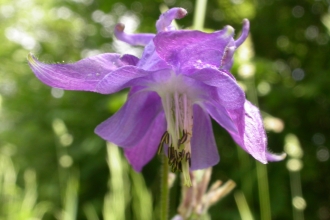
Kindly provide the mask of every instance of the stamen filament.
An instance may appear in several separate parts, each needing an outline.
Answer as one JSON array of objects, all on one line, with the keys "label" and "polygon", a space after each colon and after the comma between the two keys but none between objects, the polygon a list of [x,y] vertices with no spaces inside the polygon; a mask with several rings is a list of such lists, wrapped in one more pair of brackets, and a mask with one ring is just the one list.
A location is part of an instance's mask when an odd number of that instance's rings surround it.
[{"label": "stamen filament", "polygon": [[191,186],[190,173],[189,175],[191,164],[191,146],[190,141],[192,136],[193,116],[193,108],[194,94],[189,93],[189,88],[183,85],[182,76],[176,74],[172,72],[171,77],[164,87],[157,88],[162,99],[162,103],[164,108],[167,125],[167,130],[161,138],[157,153],[161,153],[165,143],[168,147],[167,151],[168,163],[170,166],[172,172],[181,172],[183,173],[185,185]]},{"label": "stamen filament", "polygon": [[188,113],[187,115],[188,110],[187,109],[187,95],[185,94],[183,94],[183,102],[184,116],[183,127],[186,128],[187,128],[187,117]]},{"label": "stamen filament", "polygon": [[[180,117],[180,109],[178,109],[179,105],[179,98],[177,90],[174,95],[175,107],[175,125],[176,133],[177,137],[180,137],[179,129]],[[179,147],[178,145],[177,147]]]}]

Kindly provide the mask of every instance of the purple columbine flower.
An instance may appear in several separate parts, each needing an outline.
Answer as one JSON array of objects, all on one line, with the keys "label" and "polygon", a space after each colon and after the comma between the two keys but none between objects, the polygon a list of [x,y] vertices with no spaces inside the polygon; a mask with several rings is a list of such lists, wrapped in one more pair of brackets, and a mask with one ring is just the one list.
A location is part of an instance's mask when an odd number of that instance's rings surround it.
[{"label": "purple columbine flower", "polygon": [[184,17],[187,13],[185,9],[179,8],[172,8],[160,16],[156,24],[157,34],[125,34],[123,24],[118,24],[115,28],[115,34],[118,39],[133,45],[141,45],[145,47],[141,60],[131,55],[122,55],[111,53],[103,54],[84,59],[72,64],[47,64],[40,62],[30,54],[28,58],[30,66],[37,77],[44,83],[50,86],[70,90],[81,90],[109,94],[117,92],[125,88],[130,88],[127,101],[124,105],[115,115],[98,125],[95,131],[102,138],[124,148],[125,156],[136,171],[141,171],[142,167],[152,159],[156,152],[165,152],[173,171],[182,171],[186,185],[191,186],[189,170],[203,169],[218,164],[219,156],[213,133],[210,116],[230,133],[235,142],[256,159],[263,163],[282,160],[285,155],[270,154],[267,150],[267,140],[259,110],[246,99],[244,93],[233,76],[229,71],[232,65],[234,52],[247,38],[249,30],[249,21],[244,18],[242,34],[237,40],[233,39],[234,29],[228,25],[222,30],[210,33],[192,30],[176,30],[171,24],[172,20]]}]

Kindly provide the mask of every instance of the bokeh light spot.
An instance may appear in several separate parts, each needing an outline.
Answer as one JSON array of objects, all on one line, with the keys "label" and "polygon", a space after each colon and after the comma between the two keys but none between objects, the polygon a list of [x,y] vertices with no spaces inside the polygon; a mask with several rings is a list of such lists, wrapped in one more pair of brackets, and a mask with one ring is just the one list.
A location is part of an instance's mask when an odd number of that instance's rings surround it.
[{"label": "bokeh light spot", "polygon": [[305,31],[305,37],[310,40],[312,40],[318,37],[319,33],[319,31],[318,27],[317,27],[313,25],[309,26]]},{"label": "bokeh light spot", "polygon": [[324,135],[320,133],[317,133],[313,135],[312,140],[315,145],[321,145],[325,143],[325,137]]},{"label": "bokeh light spot", "polygon": [[52,88],[51,91],[51,95],[55,98],[62,98],[64,94],[64,90],[62,89],[56,88]]},{"label": "bokeh light spot", "polygon": [[292,134],[287,134],[285,138],[285,144],[284,149],[287,154],[292,157],[297,158],[302,158],[303,154],[302,148],[301,148],[299,140],[296,135]]},{"label": "bokeh light spot", "polygon": [[303,165],[300,159],[292,158],[288,160],[286,166],[287,164],[287,169],[293,172],[296,172],[301,170],[303,166]]},{"label": "bokeh light spot", "polygon": [[297,209],[300,210],[304,210],[306,207],[306,203],[305,199],[299,196],[295,196],[292,201],[293,206]]},{"label": "bokeh light spot", "polygon": [[71,156],[67,155],[62,155],[59,160],[59,164],[63,167],[66,168],[70,167],[73,163],[73,160]]},{"label": "bokeh light spot", "polygon": [[296,6],[292,9],[292,15],[297,18],[299,18],[303,16],[304,14],[304,8],[301,6],[298,5]]},{"label": "bokeh light spot", "polygon": [[292,73],[292,78],[296,81],[300,81],[304,78],[305,74],[304,70],[300,68],[297,68],[293,70]]},{"label": "bokeh light spot", "polygon": [[276,133],[279,133],[283,131],[284,127],[284,123],[281,119],[273,117],[266,116],[264,119],[264,125],[266,130],[272,131]]},{"label": "bokeh light spot", "polygon": [[328,160],[329,158],[329,150],[325,147],[319,147],[317,150],[316,155],[317,159],[322,162],[324,162]]},{"label": "bokeh light spot", "polygon": [[238,70],[238,74],[243,78],[245,79],[248,78],[252,77],[255,73],[255,66],[252,64],[247,64],[249,63],[245,64],[244,64],[240,66]]},{"label": "bokeh light spot", "polygon": [[278,47],[283,48],[287,48],[289,46],[290,42],[288,38],[288,37],[281,35],[283,36],[279,36],[277,39],[277,43]]},{"label": "bokeh light spot", "polygon": [[3,17],[8,18],[12,17],[14,15],[15,9],[12,5],[2,5],[0,8],[0,13],[1,13]]},{"label": "bokeh light spot", "polygon": [[103,14],[104,16],[104,12],[100,10],[96,10],[92,13],[92,17],[93,21],[98,22],[96,23],[100,23],[102,20]]},{"label": "bokeh light spot", "polygon": [[143,8],[143,6],[141,2],[136,1],[131,4],[131,9],[136,12],[138,13],[142,12]]},{"label": "bokeh light spot", "polygon": [[268,94],[270,92],[271,88],[270,84],[267,82],[263,81],[259,83],[257,87],[258,93],[263,96]]},{"label": "bokeh light spot", "polygon": [[324,207],[320,207],[318,211],[318,215],[320,220],[328,220],[330,218],[330,214],[329,207],[323,206]]},{"label": "bokeh light spot", "polygon": [[60,143],[64,146],[66,147],[72,144],[73,140],[73,136],[67,133],[66,133],[60,136]]}]

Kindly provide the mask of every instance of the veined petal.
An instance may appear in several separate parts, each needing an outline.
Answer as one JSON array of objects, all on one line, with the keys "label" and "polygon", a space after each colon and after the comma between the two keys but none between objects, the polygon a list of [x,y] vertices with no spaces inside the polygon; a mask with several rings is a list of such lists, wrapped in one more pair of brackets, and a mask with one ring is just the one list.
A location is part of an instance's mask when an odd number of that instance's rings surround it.
[{"label": "veined petal", "polygon": [[31,68],[37,77],[44,83],[48,85],[53,87],[60,88],[68,90],[76,90],[91,91],[96,92],[95,88],[98,83],[108,74],[121,67],[129,65],[136,65],[138,58],[131,55],[126,55],[122,56],[118,54],[111,53],[107,53],[83,59],[75,63],[65,64],[46,64],[38,61],[33,55],[29,54],[28,58],[29,64]]},{"label": "veined petal", "polygon": [[209,101],[205,102],[204,101],[203,106],[213,119],[222,127],[228,132],[237,144],[242,145],[243,145],[243,140],[241,135],[237,126],[238,123],[231,118],[230,115],[226,109],[217,102],[213,100]]},{"label": "veined petal", "polygon": [[164,113],[162,112],[156,116],[143,138],[135,145],[133,147],[124,149],[125,155],[127,159],[132,166],[135,171],[140,172],[142,169],[144,165],[145,165],[155,156],[159,142],[166,129],[166,123]]},{"label": "veined petal", "polygon": [[157,94],[153,92],[148,92],[138,91],[129,96],[127,101],[123,107],[115,114],[111,117],[96,127],[95,133],[104,139],[117,145],[124,148],[134,147],[146,134],[150,128],[157,115],[162,111],[162,107],[160,98]]},{"label": "veined petal", "polygon": [[246,100],[244,107],[245,111],[245,119],[244,142],[244,148],[242,147],[245,150],[250,154],[256,159],[265,164],[272,161],[278,161],[282,160],[286,157],[286,153],[276,154],[271,153],[267,149],[267,138],[263,124],[262,118],[258,108]]},{"label": "veined petal", "polygon": [[233,110],[236,109],[241,109],[244,105],[245,99],[245,95],[243,91],[239,86],[234,78],[233,78],[225,72],[210,68],[204,68],[188,76],[205,84],[216,88],[220,103],[224,108]]},{"label": "veined petal", "polygon": [[103,77],[103,79],[99,81],[97,85],[95,86],[95,90],[99,93],[105,94],[109,94],[114,93],[128,87],[134,86],[138,84],[137,79],[142,78],[148,76],[148,72],[138,68],[134,66],[124,66],[110,73]]},{"label": "veined petal", "polygon": [[265,164],[267,163],[267,158],[266,154],[267,150],[266,145],[267,147],[267,139],[263,125],[263,122],[259,111],[258,108],[253,105],[248,101],[246,100],[245,105],[244,103],[245,115],[245,121],[244,142],[244,146],[240,146],[250,154],[256,159]]},{"label": "veined petal", "polygon": [[246,100],[244,105],[244,109],[231,110],[227,110],[221,106],[218,101],[214,98],[208,100],[204,102],[203,105],[210,115],[214,119],[224,128],[225,128],[237,144],[244,150],[251,155],[260,162],[265,164],[269,161],[277,161],[281,160],[285,158],[285,154],[273,154],[267,151],[267,139],[263,125],[262,119],[259,111],[257,107],[256,107]]},{"label": "veined petal", "polygon": [[160,57],[173,66],[183,69],[190,66],[207,65],[218,67],[222,66],[222,58],[226,52],[227,46],[234,42],[233,37],[233,30],[230,26],[226,26],[223,30],[212,33],[206,33],[198,31],[186,31],[188,30],[162,32],[156,35],[156,36],[153,40],[155,44],[156,50]]},{"label": "veined petal", "polygon": [[219,156],[215,140],[210,117],[200,106],[194,104],[193,111],[194,116],[193,123],[193,135],[191,141],[191,169],[194,170],[199,169],[203,169],[208,167],[213,166],[218,163],[220,159]]},{"label": "veined petal", "polygon": [[169,68],[170,68],[170,65],[166,63],[163,59],[161,59],[155,49],[155,46],[152,40],[145,48],[141,58],[137,65],[137,67],[147,70],[151,71],[155,71],[160,69]]}]

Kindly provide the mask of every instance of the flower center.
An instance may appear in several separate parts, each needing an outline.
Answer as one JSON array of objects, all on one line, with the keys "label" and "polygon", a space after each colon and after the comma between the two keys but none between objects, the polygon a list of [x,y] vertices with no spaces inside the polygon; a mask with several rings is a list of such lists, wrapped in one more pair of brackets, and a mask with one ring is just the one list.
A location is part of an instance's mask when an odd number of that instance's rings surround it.
[{"label": "flower center", "polygon": [[190,141],[192,136],[193,118],[193,113],[192,102],[188,97],[186,93],[180,93],[177,91],[172,92],[174,93],[166,94],[162,99],[166,119],[167,123],[167,131],[163,135],[160,141],[158,152],[160,154],[162,150],[165,143],[168,147],[167,154],[168,158],[168,162],[171,167],[172,172],[182,172],[183,174],[185,185],[190,186],[191,184],[189,172],[189,169],[191,165],[191,148]]},{"label": "flower center", "polygon": [[191,187],[191,183],[189,169],[191,166],[192,161],[191,152],[191,143],[190,143],[193,133],[193,104],[199,101],[200,91],[196,88],[191,86],[189,78],[171,71],[172,72],[159,72],[158,78],[158,82],[148,85],[149,89],[158,93],[161,98],[167,124],[167,128],[160,141],[158,148],[158,154],[162,153],[164,146],[167,148],[167,152],[168,162],[171,168],[172,172],[182,172],[184,180],[184,184]]}]

